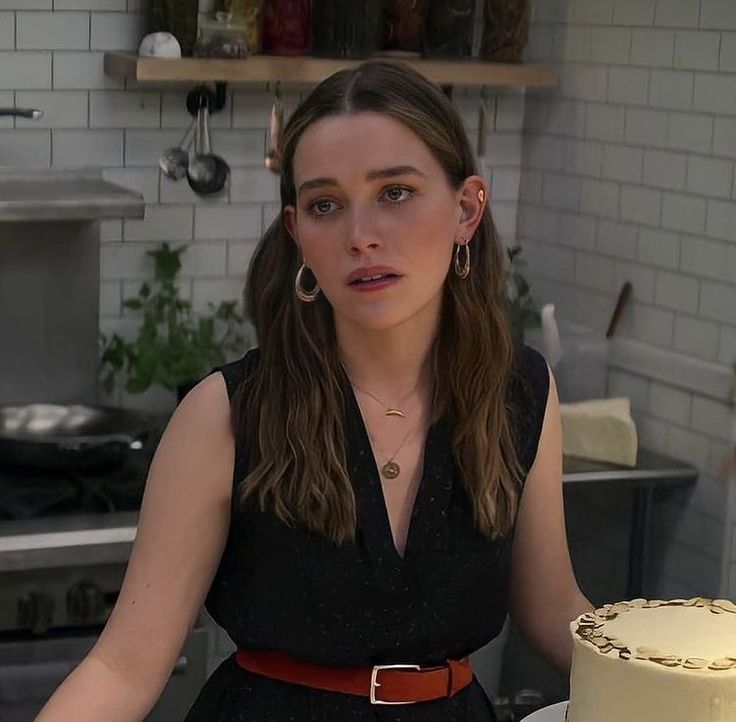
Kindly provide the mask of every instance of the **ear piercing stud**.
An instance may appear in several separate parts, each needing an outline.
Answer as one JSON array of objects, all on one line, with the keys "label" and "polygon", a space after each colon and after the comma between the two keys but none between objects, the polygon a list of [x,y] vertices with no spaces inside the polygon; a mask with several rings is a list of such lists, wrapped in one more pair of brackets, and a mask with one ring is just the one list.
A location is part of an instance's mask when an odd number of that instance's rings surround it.
[{"label": "ear piercing stud", "polygon": [[482,202],[485,200],[485,193],[483,189],[479,189],[477,195],[479,201]]}]

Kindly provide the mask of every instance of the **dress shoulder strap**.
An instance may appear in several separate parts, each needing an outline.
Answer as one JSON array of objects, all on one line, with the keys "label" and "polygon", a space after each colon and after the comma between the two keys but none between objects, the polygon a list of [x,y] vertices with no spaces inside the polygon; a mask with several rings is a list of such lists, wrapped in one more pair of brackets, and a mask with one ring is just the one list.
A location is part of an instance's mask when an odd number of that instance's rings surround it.
[{"label": "dress shoulder strap", "polygon": [[243,380],[256,365],[260,357],[260,352],[257,347],[249,350],[243,357],[220,366],[214,367],[209,374],[220,371],[225,379],[229,399],[232,400],[236,391]]},{"label": "dress shoulder strap", "polygon": [[546,409],[550,383],[548,363],[540,352],[525,344],[519,344],[515,350],[514,371],[510,390],[517,437],[517,454],[526,474],[533,464],[536,457]]}]

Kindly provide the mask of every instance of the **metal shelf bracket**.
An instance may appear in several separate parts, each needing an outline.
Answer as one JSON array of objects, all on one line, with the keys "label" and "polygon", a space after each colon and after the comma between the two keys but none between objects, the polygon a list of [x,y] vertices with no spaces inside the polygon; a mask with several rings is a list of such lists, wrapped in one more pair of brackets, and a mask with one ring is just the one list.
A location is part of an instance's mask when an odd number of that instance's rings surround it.
[{"label": "metal shelf bracket", "polygon": [[211,113],[219,112],[225,107],[227,100],[227,82],[214,82],[214,91],[208,86],[203,84],[197,86],[191,90],[187,96],[186,103],[187,110],[192,116],[196,116],[199,108],[206,105]]}]

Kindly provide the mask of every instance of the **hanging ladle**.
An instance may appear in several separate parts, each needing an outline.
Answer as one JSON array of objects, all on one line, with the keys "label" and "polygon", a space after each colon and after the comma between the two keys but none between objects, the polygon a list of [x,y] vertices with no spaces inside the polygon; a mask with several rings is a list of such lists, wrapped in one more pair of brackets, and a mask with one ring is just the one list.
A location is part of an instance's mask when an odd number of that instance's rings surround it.
[{"label": "hanging ladle", "polygon": [[203,96],[200,102],[197,117],[197,131],[195,136],[194,153],[189,160],[187,172],[187,178],[190,186],[194,192],[200,195],[210,195],[218,193],[224,189],[230,175],[230,167],[223,158],[211,151],[211,145],[209,125],[209,109],[207,101]]},{"label": "hanging ladle", "polygon": [[176,181],[180,180],[187,175],[189,156],[188,148],[191,143],[191,137],[195,129],[197,118],[194,117],[186,130],[179,143],[176,147],[169,148],[162,153],[159,159],[159,166],[166,177]]}]

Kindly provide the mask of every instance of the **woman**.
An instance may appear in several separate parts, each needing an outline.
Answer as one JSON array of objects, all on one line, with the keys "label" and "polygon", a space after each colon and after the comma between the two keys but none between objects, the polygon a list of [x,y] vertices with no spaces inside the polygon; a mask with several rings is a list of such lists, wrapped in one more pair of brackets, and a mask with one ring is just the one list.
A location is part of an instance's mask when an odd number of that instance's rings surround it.
[{"label": "woman", "polygon": [[467,655],[498,635],[508,611],[537,648],[564,673],[571,663],[570,619],[591,608],[574,579],[566,544],[561,489],[561,436],[557,393],[547,365],[538,353],[513,343],[504,314],[504,256],[490,218],[487,182],[478,174],[460,119],[442,92],[415,72],[401,65],[374,61],[333,75],[317,87],[292,115],[282,141],[281,213],[263,238],[250,265],[247,302],[260,347],[205,378],[176,409],[152,462],[134,548],[118,602],[96,646],[43,710],[38,722],[130,722],[142,719],[159,695],[202,602],[240,648],[208,679],[186,722],[402,720],[492,721],[493,710],[467,663]]}]

